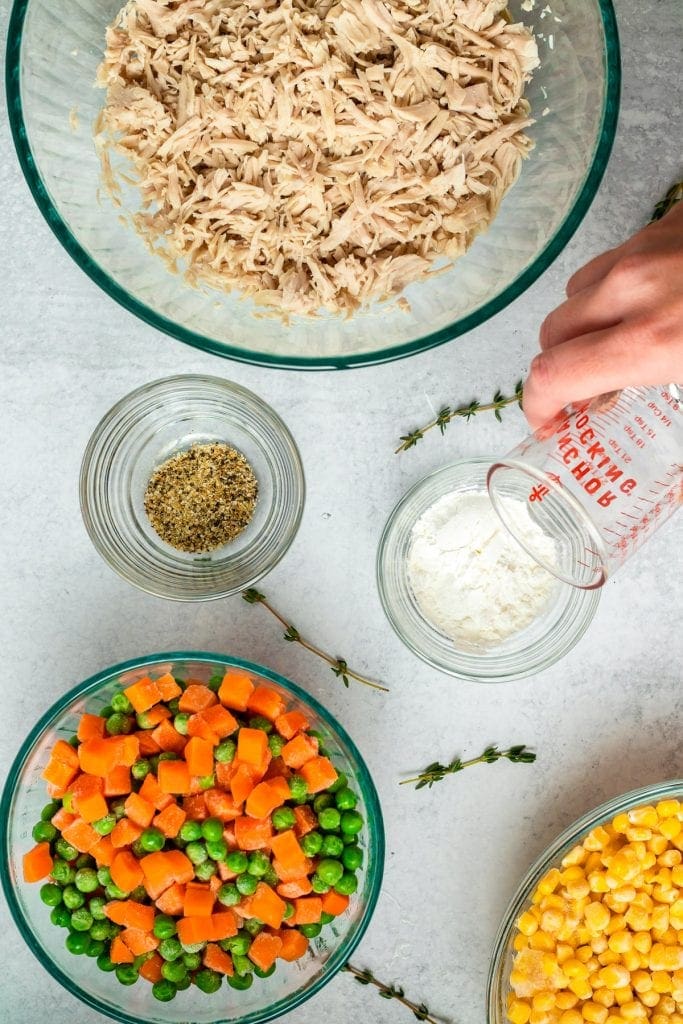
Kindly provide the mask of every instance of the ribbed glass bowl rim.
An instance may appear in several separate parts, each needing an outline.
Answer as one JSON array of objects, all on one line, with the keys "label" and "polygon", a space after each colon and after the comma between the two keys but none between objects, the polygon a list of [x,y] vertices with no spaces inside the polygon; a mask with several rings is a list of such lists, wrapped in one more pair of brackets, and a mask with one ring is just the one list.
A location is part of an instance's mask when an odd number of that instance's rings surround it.
[{"label": "ribbed glass bowl rim", "polygon": [[[519,665],[507,671],[494,672],[483,664],[480,671],[451,663],[447,664],[428,650],[415,644],[402,632],[401,624],[394,615],[392,603],[388,594],[383,568],[386,548],[411,501],[436,478],[469,466],[473,468],[488,467],[495,461],[495,457],[483,455],[462,458],[438,467],[414,483],[403,495],[395,505],[386,520],[377,549],[376,562],[376,583],[382,607],[386,617],[395,633],[404,645],[423,661],[444,674],[464,681],[491,685],[508,683],[538,674],[566,656],[577,644],[593,621],[600,599],[600,590],[580,590],[576,587],[577,599],[583,601],[574,621],[575,629],[560,648],[550,647],[545,655],[532,662],[524,663],[525,650],[504,656],[514,658]],[[454,647],[454,658],[461,653]]]},{"label": "ribbed glass bowl rim", "polygon": [[616,18],[612,0],[597,0],[603,31],[606,80],[600,129],[592,160],[574,203],[554,235],[530,265],[498,295],[473,312],[440,330],[426,333],[412,341],[392,346],[381,351],[350,355],[305,357],[255,352],[209,338],[190,330],[159,314],[132,296],[93,260],[72,234],[46,190],[33,157],[24,120],[21,92],[20,60],[24,23],[30,0],[14,0],[9,21],[5,73],[10,128],[20,165],[36,204],[57,238],[82,270],[109,296],[144,322],[168,335],[203,351],[242,362],[285,369],[345,369],[365,365],[377,365],[410,356],[453,340],[480,325],[515,300],[544,273],[565,247],[582,221],[598,189],[606,168],[615,136],[618,117],[621,80],[620,46]]},{"label": "ribbed glass bowl rim", "polygon": [[584,836],[594,828],[628,809],[668,797],[683,798],[683,779],[674,779],[645,786],[611,798],[584,814],[567,827],[541,854],[533,863],[519,885],[506,910],[494,943],[487,983],[486,999],[488,1024],[503,1024],[504,1019],[497,1015],[502,989],[507,980],[502,976],[509,941],[519,915],[527,904],[534,889],[545,873],[552,867]]},{"label": "ribbed glass bowl rim", "polygon": [[311,707],[349,750],[357,771],[356,781],[359,786],[367,812],[368,832],[374,855],[368,859],[371,885],[363,916],[355,935],[348,942],[344,942],[331,954],[326,972],[308,988],[269,1007],[240,1018],[214,1019],[214,1024],[264,1024],[300,1006],[316,994],[341,970],[360,942],[370,922],[379,897],[384,869],[385,843],[383,820],[377,791],[362,756],[346,731],[318,700],[295,683],[271,669],[238,657],[203,651],[162,652],[122,662],[96,673],[68,691],[43,714],[24,741],[9,770],[0,801],[0,880],[13,919],[26,943],[44,968],[68,991],[90,1007],[124,1024],[139,1024],[139,1018],[130,1015],[122,1008],[115,1014],[95,997],[86,992],[56,966],[35,941],[30,923],[22,913],[10,881],[9,830],[8,826],[11,805],[20,773],[40,736],[75,700],[97,692],[100,686],[125,672],[174,661],[189,661],[238,667],[277,684]]},{"label": "ribbed glass bowl rim", "polygon": [[[81,513],[86,531],[97,552],[107,565],[129,584],[156,597],[183,603],[194,603],[223,599],[255,584],[274,568],[286,554],[296,538],[304,511],[306,495],[306,483],[301,456],[296,441],[279,413],[255,392],[228,379],[209,374],[198,373],[169,375],[144,384],[124,395],[104,414],[91,433],[82,457],[79,475],[79,497]],[[229,393],[234,399],[252,404],[267,418],[274,433],[292,449],[294,457],[290,460],[290,469],[300,491],[299,501],[291,506],[287,533],[272,559],[263,571],[247,579],[240,586],[209,593],[169,593],[149,582],[146,586],[138,578],[132,579],[118,557],[112,554],[113,542],[109,536],[105,545],[100,524],[101,514],[93,500],[94,475],[100,465],[98,459],[104,442],[108,440],[132,408],[140,415],[147,411],[156,393],[176,389],[181,392],[184,384],[200,384]],[[149,404],[143,407],[142,399]]]}]

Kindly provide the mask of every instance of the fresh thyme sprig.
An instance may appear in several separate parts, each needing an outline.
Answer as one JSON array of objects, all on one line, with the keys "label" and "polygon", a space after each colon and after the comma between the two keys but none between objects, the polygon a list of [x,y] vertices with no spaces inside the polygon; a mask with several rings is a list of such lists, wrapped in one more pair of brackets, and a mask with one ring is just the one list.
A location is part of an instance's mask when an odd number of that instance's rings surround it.
[{"label": "fresh thyme sprig", "polygon": [[659,220],[667,214],[678,202],[683,201],[683,180],[674,184],[669,190],[662,200],[659,201],[655,207],[651,219],[651,223]]},{"label": "fresh thyme sprig", "polygon": [[392,984],[386,984],[376,979],[370,970],[357,968],[348,962],[343,969],[353,975],[356,981],[364,985],[372,985],[376,987],[380,996],[388,1000],[396,1000],[412,1012],[416,1020],[430,1024],[440,1024],[431,1014],[429,1009],[425,1003],[416,1003],[406,997],[402,987]]},{"label": "fresh thyme sprig", "polygon": [[533,763],[536,759],[536,754],[523,745],[512,746],[508,750],[500,751],[494,744],[485,749],[480,756],[465,761],[456,757],[450,764],[446,765],[436,762],[429,765],[417,776],[402,780],[401,785],[416,783],[415,788],[420,789],[426,786],[430,788],[434,784],[442,780],[447,775],[459,772],[469,767],[479,764],[490,764],[502,759],[506,759],[513,763]]},{"label": "fresh thyme sprig", "polygon": [[344,686],[348,688],[351,679],[380,691],[389,692],[388,688],[365,677],[349,669],[346,660],[340,657],[333,657],[301,637],[297,628],[286,620],[268,601],[264,594],[253,588],[249,588],[242,593],[243,599],[250,604],[260,604],[265,608],[281,623],[284,628],[283,638],[288,642],[297,643],[326,662],[336,677],[340,678]]},{"label": "fresh thyme sprig", "polygon": [[400,437],[401,443],[395,451],[396,454],[414,447],[424,436],[426,432],[437,426],[442,436],[451,421],[456,418],[463,418],[468,421],[474,416],[482,412],[493,411],[497,421],[502,422],[501,410],[506,407],[517,404],[521,407],[523,398],[523,383],[520,379],[515,386],[514,394],[506,397],[499,389],[495,394],[491,402],[483,404],[477,400],[455,408],[444,406],[435,418],[424,426]]}]

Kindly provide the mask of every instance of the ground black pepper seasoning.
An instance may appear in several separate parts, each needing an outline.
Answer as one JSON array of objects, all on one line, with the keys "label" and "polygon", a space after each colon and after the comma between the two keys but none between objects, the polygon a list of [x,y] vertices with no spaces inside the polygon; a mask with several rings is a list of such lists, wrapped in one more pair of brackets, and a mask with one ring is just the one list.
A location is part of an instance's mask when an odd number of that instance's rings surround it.
[{"label": "ground black pepper seasoning", "polygon": [[231,541],[243,531],[253,517],[258,495],[258,483],[251,466],[243,455],[225,443],[198,444],[170,458],[156,469],[149,481],[145,494],[144,507],[151,524],[161,539],[176,549],[190,553],[206,552],[218,548]]}]

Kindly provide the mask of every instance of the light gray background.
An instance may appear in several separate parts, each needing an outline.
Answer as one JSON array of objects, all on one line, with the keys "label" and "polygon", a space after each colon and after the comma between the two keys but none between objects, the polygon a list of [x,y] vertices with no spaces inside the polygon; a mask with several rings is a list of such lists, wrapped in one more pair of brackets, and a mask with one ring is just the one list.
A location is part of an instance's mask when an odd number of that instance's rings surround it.
[{"label": "light gray background", "polygon": [[[624,61],[623,107],[617,141],[604,183],[581,229],[550,271],[514,305],[462,339],[413,359],[373,369],[309,375],[249,367],[201,355],[142,324],[99,292],[62,250],[33,205],[12,150],[4,109],[0,115],[0,312],[1,549],[3,700],[0,772],[4,775],[30,725],[63,691],[97,670],[134,655],[184,647],[230,652],[260,662],[304,683],[342,721],[361,748],[380,790],[388,841],[384,889],[373,922],[353,961],[404,987],[410,996],[457,1024],[484,1021],[483,996],[491,944],[504,908],[529,863],[564,826],[601,800],[641,784],[683,775],[680,600],[681,521],[671,523],[605,589],[597,617],[579,647],[559,665],[533,679],[497,687],[459,683],[428,668],[403,648],[383,618],[374,583],[374,558],[381,527],[394,503],[421,475],[458,456],[504,452],[523,436],[526,426],[519,411],[506,412],[503,426],[488,417],[453,425],[444,440],[434,435],[409,454],[392,455],[399,434],[429,418],[433,408],[510,388],[529,366],[541,320],[559,299],[570,271],[646,222],[655,199],[681,174],[681,0],[617,0]],[[357,686],[346,692],[318,660],[282,641],[275,622],[237,598],[192,607],[162,602],[131,589],[105,566],[91,546],[80,520],[76,485],[81,454],[92,428],[114,401],[136,386],[162,375],[194,370],[224,375],[257,391],[284,416],[300,445],[309,487],[302,528],[290,553],[262,587],[305,634],[391,686],[391,695],[377,695]],[[47,976],[23,945],[0,902],[0,1018],[4,1024],[34,1024],[40,1014],[55,1024],[103,1023]],[[411,1021],[409,1012],[341,974],[313,1001],[286,1019],[289,1024]],[[539,752],[536,766],[483,766],[420,793],[397,786],[400,776],[437,758],[476,754],[489,742],[530,744]],[[8,3],[1,0],[0,13],[6,25]]]}]

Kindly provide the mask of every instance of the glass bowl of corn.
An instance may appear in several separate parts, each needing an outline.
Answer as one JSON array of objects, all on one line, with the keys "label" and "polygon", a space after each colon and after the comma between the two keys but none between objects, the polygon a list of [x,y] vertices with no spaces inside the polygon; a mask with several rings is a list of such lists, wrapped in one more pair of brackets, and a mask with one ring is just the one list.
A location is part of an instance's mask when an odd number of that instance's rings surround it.
[{"label": "glass bowl of corn", "polygon": [[495,943],[487,987],[488,1023],[499,1024],[610,1024],[683,1022],[683,780],[674,780],[642,788],[610,800],[582,817],[564,831],[531,867],[507,909]]}]

